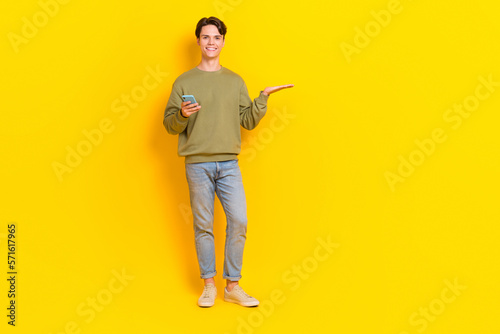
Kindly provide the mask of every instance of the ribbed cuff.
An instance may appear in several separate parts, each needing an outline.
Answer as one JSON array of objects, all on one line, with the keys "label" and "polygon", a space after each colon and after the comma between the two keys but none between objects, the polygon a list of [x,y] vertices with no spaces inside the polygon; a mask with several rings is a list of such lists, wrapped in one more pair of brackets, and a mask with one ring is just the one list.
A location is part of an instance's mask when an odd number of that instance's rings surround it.
[{"label": "ribbed cuff", "polygon": [[266,95],[262,92],[264,91],[261,91],[260,94],[257,99],[260,99],[263,103],[267,103],[269,96],[270,95]]},{"label": "ribbed cuff", "polygon": [[187,122],[189,118],[187,117],[182,116],[181,111],[181,109],[179,109],[179,110],[176,114],[176,118],[179,123],[187,123]]}]

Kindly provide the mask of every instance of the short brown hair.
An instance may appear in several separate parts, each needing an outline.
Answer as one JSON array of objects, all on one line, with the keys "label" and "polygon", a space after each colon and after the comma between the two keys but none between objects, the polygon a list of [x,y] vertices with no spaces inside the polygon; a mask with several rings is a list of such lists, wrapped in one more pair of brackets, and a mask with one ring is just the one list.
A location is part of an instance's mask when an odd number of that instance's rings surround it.
[{"label": "short brown hair", "polygon": [[203,26],[209,25],[213,25],[216,26],[219,32],[223,37],[223,39],[225,39],[225,35],[227,31],[227,28],[225,24],[219,19],[216,17],[212,16],[207,18],[205,17],[199,20],[196,27],[195,34],[198,40],[200,38],[200,34]]}]

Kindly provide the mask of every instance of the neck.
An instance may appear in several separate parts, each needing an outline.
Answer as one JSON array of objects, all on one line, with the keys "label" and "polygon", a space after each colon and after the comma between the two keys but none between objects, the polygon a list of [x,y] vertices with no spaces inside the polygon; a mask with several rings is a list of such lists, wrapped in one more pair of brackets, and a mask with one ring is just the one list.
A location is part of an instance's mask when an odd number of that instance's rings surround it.
[{"label": "neck", "polygon": [[217,71],[221,69],[221,66],[219,62],[219,57],[216,58],[212,59],[210,59],[202,58],[201,62],[199,63],[197,67],[201,70],[206,71]]}]

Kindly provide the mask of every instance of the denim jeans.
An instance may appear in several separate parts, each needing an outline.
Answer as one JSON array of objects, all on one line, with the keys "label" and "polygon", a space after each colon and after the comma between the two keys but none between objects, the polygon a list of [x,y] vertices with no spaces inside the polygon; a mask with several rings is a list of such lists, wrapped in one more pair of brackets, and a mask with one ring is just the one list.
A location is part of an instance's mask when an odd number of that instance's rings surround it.
[{"label": "denim jeans", "polygon": [[215,253],[213,229],[214,217],[214,202],[216,193],[225,212],[227,222],[224,255],[224,265],[223,278],[237,282],[241,277],[243,251],[246,239],[247,223],[246,200],[238,159],[233,160],[195,163],[186,163],[186,177],[188,181],[195,239],[195,243],[200,272],[200,277],[204,279],[214,277],[216,273],[215,264]]}]

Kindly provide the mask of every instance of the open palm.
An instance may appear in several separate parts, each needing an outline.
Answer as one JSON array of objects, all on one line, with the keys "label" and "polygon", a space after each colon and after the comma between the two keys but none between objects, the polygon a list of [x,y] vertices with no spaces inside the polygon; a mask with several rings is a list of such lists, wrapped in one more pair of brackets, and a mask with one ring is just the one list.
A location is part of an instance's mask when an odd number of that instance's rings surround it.
[{"label": "open palm", "polygon": [[294,86],[293,84],[287,84],[289,85],[285,85],[270,87],[266,87],[263,92],[268,95],[270,95],[270,94],[281,90],[286,88],[290,88]]}]

